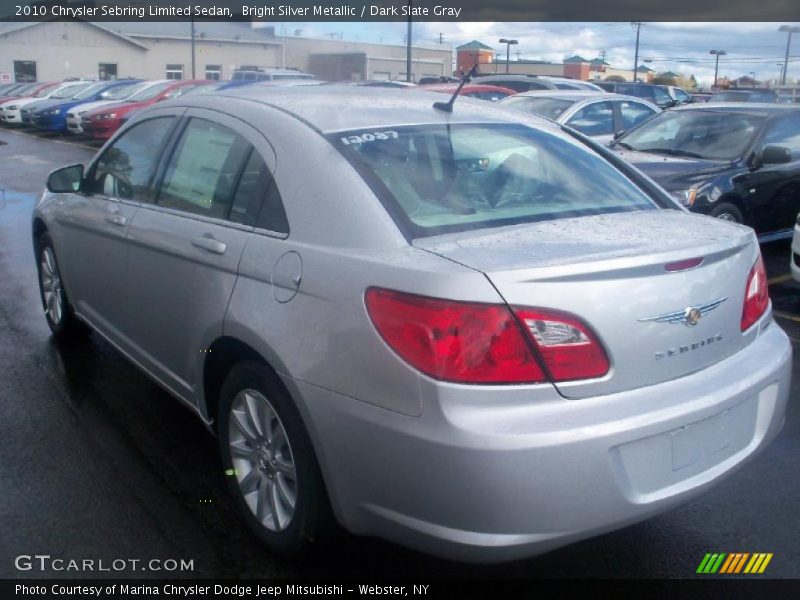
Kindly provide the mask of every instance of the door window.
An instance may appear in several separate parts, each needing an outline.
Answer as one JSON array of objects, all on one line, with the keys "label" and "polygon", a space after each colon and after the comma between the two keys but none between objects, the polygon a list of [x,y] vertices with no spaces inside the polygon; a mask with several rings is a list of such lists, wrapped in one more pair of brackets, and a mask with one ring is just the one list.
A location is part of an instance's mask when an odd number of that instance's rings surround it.
[{"label": "door window", "polygon": [[636,125],[653,115],[655,111],[646,105],[638,102],[628,101],[618,102],[622,124],[621,128],[627,132]]},{"label": "door window", "polygon": [[795,118],[783,119],[772,124],[766,134],[764,139],[763,146],[772,145],[776,145],[786,147],[791,150],[792,157],[792,161],[800,160],[800,118],[794,117]]},{"label": "door window", "polygon": [[137,201],[146,201],[149,184],[162,146],[169,133],[175,117],[159,117],[144,121],[134,126],[124,133],[108,148],[103,153],[94,166],[88,177],[90,193],[101,193],[113,198]]},{"label": "door window", "polygon": [[653,87],[652,90],[654,100],[657,105],[662,106],[666,106],[672,103],[673,101],[670,95],[663,89],[659,87]]},{"label": "door window", "polygon": [[232,196],[239,173],[251,147],[243,138],[227,127],[204,119],[192,118],[184,130],[169,162],[158,197],[158,205],[205,216],[223,219],[227,218]]},{"label": "door window", "polygon": [[614,129],[613,124],[613,106],[611,102],[607,101],[591,103],[579,110],[566,124],[588,136],[608,135],[613,133]]}]

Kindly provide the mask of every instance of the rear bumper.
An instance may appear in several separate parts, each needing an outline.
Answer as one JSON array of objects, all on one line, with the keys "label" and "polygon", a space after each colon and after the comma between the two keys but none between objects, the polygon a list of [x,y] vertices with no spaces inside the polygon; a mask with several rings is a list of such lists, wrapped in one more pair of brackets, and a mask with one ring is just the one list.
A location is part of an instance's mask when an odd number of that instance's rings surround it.
[{"label": "rear bumper", "polygon": [[781,429],[790,386],[791,346],[785,333],[769,318],[762,323],[763,332],[749,347],[722,362],[690,376],[646,388],[580,400],[525,401],[527,388],[486,388],[480,402],[463,386],[423,383],[424,409],[421,417],[407,417],[285,377],[286,384],[297,396],[316,448],[334,510],[344,526],[355,533],[382,537],[430,553],[474,562],[496,562],[530,556],[639,521],[703,493],[768,444]]}]

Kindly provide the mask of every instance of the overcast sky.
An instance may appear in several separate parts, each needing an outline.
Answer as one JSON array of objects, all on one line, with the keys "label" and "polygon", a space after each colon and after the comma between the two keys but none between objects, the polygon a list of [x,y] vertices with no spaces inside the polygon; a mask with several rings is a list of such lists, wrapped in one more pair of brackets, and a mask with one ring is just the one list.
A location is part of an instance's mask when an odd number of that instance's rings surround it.
[{"label": "overcast sky", "polygon": [[[658,72],[670,70],[687,76],[693,74],[701,84],[710,85],[714,72],[714,57],[708,54],[710,49],[721,49],[728,53],[720,59],[720,75],[735,78],[755,72],[757,80],[775,80],[785,55],[787,34],[778,32],[779,23],[645,23],[641,30],[640,45],[640,63],[647,59],[653,60],[646,64]],[[520,58],[559,61],[576,53],[589,60],[596,57],[605,49],[607,61],[615,68],[632,68],[634,59],[635,31],[630,23],[544,23],[498,22],[430,23],[413,23],[413,38],[415,43],[428,44],[438,42],[439,34],[455,46],[475,39],[495,48],[504,59],[505,46],[496,41],[502,37],[519,39],[519,46],[512,48],[512,61],[518,49]],[[403,44],[406,32],[406,23],[306,23],[275,24],[279,34],[285,30],[286,35],[292,35],[299,29],[304,36],[325,36],[329,34],[342,34],[344,39]],[[788,79],[800,79],[800,34],[794,34],[788,72]]]}]

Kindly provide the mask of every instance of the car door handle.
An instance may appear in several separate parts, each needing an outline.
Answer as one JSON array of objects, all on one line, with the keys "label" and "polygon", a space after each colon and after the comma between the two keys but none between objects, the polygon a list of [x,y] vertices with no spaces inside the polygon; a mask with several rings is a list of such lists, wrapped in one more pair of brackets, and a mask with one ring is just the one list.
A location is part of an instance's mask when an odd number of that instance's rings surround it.
[{"label": "car door handle", "polygon": [[106,216],[106,221],[114,225],[120,226],[124,226],[127,222],[127,218],[121,215],[117,214],[110,214]]},{"label": "car door handle", "polygon": [[226,244],[209,236],[198,237],[192,238],[191,242],[194,246],[216,254],[224,254],[226,250]]}]

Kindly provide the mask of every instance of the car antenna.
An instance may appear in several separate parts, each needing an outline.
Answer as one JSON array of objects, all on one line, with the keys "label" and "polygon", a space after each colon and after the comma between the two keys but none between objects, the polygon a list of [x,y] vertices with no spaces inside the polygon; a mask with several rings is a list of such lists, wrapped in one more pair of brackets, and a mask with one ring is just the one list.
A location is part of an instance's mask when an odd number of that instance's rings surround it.
[{"label": "car antenna", "polygon": [[441,110],[445,112],[452,113],[454,103],[464,85],[470,81],[472,77],[477,75],[478,65],[477,60],[472,68],[464,75],[455,91],[448,102],[436,102],[432,105],[434,109]]}]

